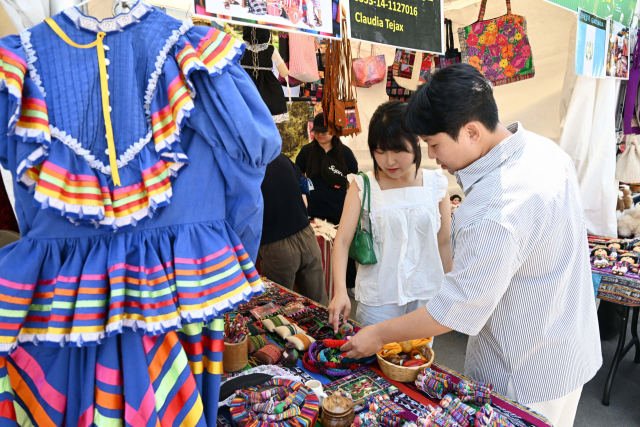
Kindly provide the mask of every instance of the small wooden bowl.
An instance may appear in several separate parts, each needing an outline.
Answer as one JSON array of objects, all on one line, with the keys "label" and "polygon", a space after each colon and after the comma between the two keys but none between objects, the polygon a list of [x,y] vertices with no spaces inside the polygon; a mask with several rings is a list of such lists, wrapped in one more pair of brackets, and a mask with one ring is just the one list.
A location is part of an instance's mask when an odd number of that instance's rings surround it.
[{"label": "small wooden bowl", "polygon": [[382,371],[389,379],[400,382],[414,382],[419,374],[421,372],[432,365],[435,355],[433,349],[431,349],[431,356],[430,360],[422,365],[413,367],[405,367],[396,365],[389,362],[377,354],[378,363]]},{"label": "small wooden bowl", "polygon": [[248,363],[248,341],[246,336],[240,343],[224,343],[223,360],[223,368],[224,372],[235,372],[240,371],[246,367]]}]

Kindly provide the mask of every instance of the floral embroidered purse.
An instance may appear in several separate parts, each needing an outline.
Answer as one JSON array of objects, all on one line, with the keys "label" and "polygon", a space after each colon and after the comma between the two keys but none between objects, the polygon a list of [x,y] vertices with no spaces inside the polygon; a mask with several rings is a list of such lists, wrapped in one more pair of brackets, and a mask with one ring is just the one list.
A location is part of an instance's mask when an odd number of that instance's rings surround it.
[{"label": "floral embroidered purse", "polygon": [[458,29],[462,57],[462,61],[475,67],[484,74],[487,79],[491,81],[494,86],[502,85],[534,77],[535,73],[532,56],[531,47],[528,39],[526,21],[523,16],[511,14],[511,0],[506,0],[507,8],[507,14],[498,18],[483,21],[487,0],[482,0],[478,21],[466,27]]}]

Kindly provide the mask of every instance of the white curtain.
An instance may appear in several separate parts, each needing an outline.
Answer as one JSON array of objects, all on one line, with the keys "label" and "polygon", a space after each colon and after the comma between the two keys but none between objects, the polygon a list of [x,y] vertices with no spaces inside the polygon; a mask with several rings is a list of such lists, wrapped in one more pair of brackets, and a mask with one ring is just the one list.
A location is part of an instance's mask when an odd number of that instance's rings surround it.
[{"label": "white curtain", "polygon": [[[587,229],[590,234],[609,237],[617,237],[616,205],[618,192],[618,183],[615,179],[616,151],[615,115],[620,85],[620,81],[612,79],[598,79],[574,75],[575,42],[570,42],[570,48],[560,111],[563,129],[559,144],[562,149],[570,155],[573,160],[578,176]],[[575,38],[575,24],[572,36]]]}]

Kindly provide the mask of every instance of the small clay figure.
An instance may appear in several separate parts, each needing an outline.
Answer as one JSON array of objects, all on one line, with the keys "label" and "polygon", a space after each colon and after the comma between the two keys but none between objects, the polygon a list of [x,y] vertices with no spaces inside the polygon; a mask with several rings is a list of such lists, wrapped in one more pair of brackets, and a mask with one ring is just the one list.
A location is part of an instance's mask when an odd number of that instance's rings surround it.
[{"label": "small clay figure", "polygon": [[608,242],[606,246],[611,250],[612,248],[616,248],[618,251],[626,249],[626,243],[623,241],[619,239],[613,239]]},{"label": "small clay figure", "polygon": [[633,253],[628,253],[621,255],[612,270],[612,274],[623,276],[630,271],[637,273],[639,267],[638,262],[638,258],[637,254]]},{"label": "small clay figure", "polygon": [[610,253],[608,257],[609,261],[609,267],[613,267],[616,262],[617,262],[618,258],[618,249],[620,249],[615,246],[617,245],[613,245],[608,249],[610,249]]},{"label": "small clay figure", "polygon": [[609,259],[610,251],[607,247],[603,246],[596,246],[591,252],[591,258],[593,266],[598,269],[603,269],[609,266]]}]

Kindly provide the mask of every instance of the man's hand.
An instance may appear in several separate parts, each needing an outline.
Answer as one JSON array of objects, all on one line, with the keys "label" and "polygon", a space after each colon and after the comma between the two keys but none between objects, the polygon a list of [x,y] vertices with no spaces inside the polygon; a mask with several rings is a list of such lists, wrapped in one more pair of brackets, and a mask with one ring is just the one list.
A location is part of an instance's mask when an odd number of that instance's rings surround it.
[{"label": "man's hand", "polygon": [[385,343],[381,342],[380,335],[376,330],[376,324],[362,329],[355,335],[347,338],[349,341],[341,347],[341,351],[346,353],[346,357],[356,359],[367,357],[373,355],[382,349]]}]

